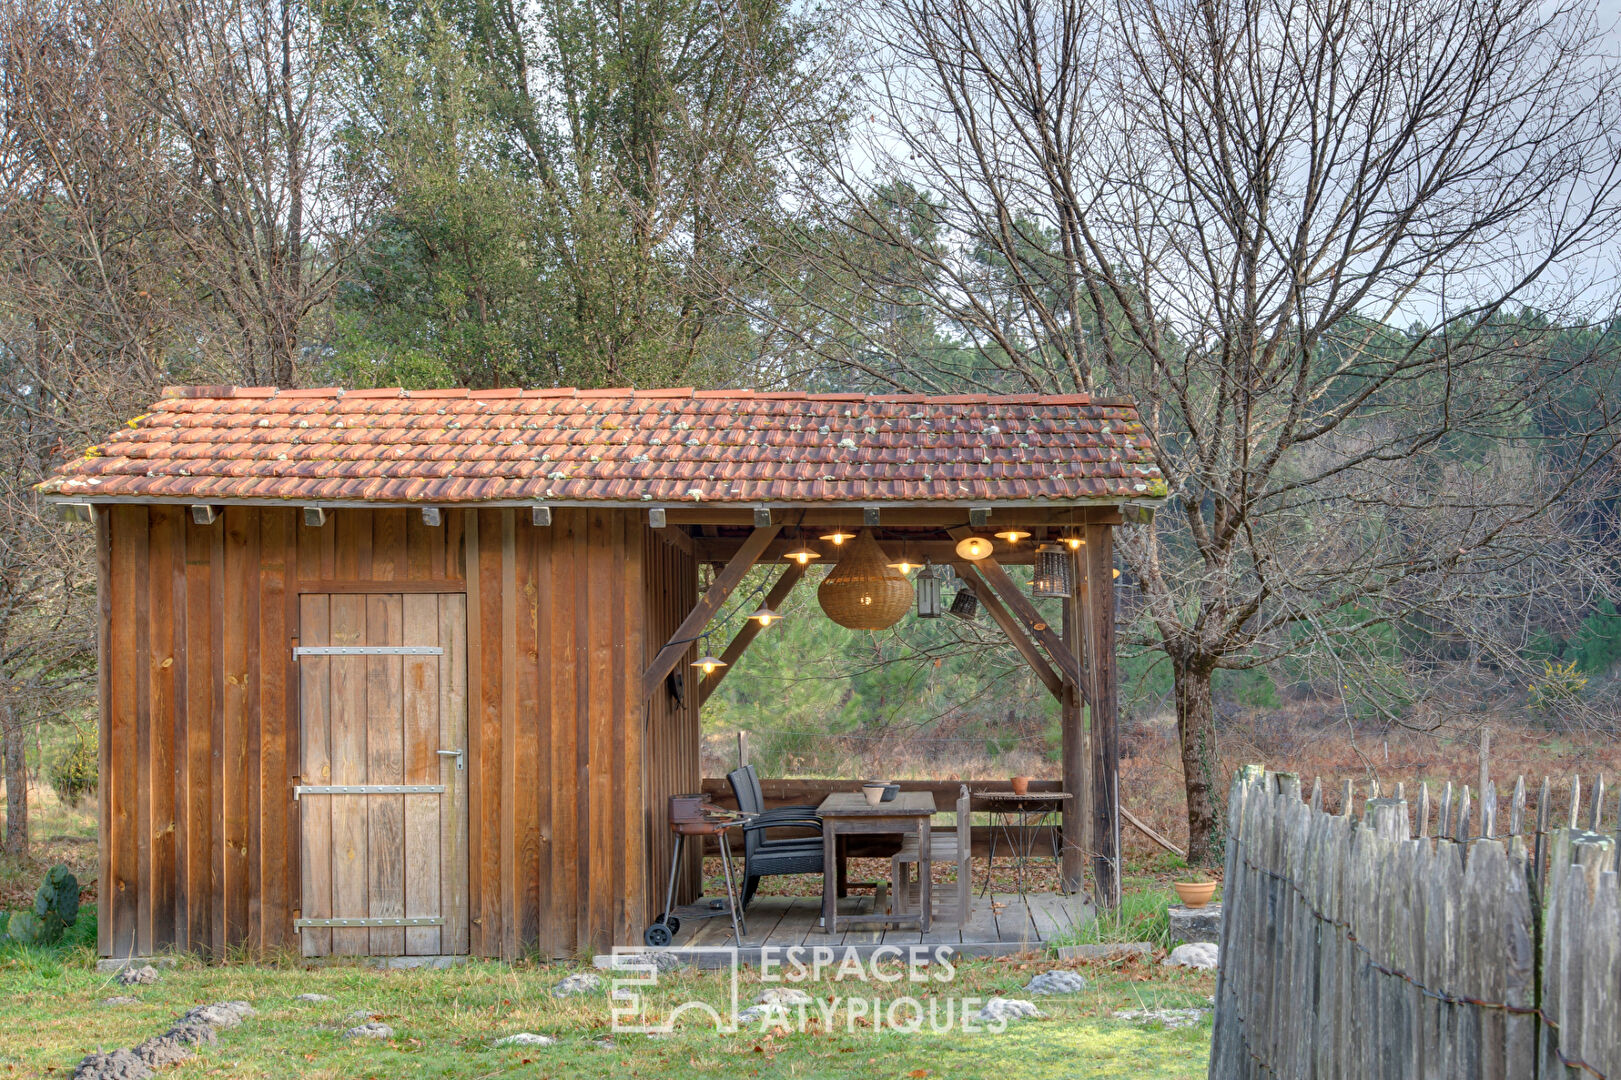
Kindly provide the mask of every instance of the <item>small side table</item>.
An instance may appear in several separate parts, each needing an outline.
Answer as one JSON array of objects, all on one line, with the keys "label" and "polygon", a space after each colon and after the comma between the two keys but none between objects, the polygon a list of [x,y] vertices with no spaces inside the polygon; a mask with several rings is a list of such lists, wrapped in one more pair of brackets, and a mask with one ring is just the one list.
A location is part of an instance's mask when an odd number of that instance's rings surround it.
[{"label": "small side table", "polygon": [[880,922],[892,926],[914,925],[926,933],[930,929],[932,907],[929,834],[931,817],[936,811],[933,793],[924,791],[901,791],[893,800],[871,805],[861,793],[836,792],[827,796],[815,811],[822,820],[824,852],[823,929],[828,934],[837,933],[836,889],[831,884],[837,862],[838,841],[841,836],[882,834],[915,835],[919,841],[920,911],[914,915],[890,915],[876,914],[845,917]]},{"label": "small side table", "polygon": [[[986,879],[981,895],[985,895],[990,885],[999,831],[1014,859],[1017,891],[1021,896],[1025,894],[1024,869],[1034,854],[1035,841],[1034,830],[1042,825],[1054,825],[1066,803],[1074,797],[1069,792],[1032,792],[1022,795],[1009,792],[972,792],[972,809],[987,813],[992,817]],[[1061,858],[1060,829],[1053,832],[1052,854],[1056,862]]]}]

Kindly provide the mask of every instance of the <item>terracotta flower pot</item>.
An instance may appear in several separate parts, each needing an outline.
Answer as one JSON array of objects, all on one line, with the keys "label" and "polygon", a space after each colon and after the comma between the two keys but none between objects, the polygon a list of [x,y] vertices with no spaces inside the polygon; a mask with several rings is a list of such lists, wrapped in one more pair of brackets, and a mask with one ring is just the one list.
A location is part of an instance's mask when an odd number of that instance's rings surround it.
[{"label": "terracotta flower pot", "polygon": [[1022,796],[1028,794],[1030,781],[1030,777],[1026,776],[1013,776],[1010,781],[1012,790],[1014,794]]},{"label": "terracotta flower pot", "polygon": [[1173,882],[1174,888],[1183,905],[1191,909],[1201,908],[1211,901],[1217,888],[1217,883],[1213,881],[1193,882]]},{"label": "terracotta flower pot", "polygon": [[869,804],[875,806],[881,802],[887,786],[882,783],[869,783],[863,785],[862,792]]}]

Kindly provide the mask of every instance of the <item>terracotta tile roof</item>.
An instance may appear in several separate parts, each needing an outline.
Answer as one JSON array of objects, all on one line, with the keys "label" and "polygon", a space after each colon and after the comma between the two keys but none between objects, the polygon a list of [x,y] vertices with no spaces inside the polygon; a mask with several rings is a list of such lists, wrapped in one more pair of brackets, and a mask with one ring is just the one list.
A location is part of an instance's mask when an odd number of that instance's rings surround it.
[{"label": "terracotta tile roof", "polygon": [[814,395],[692,390],[292,390],[220,387],[170,388],[152,409],[54,473],[40,488],[49,495],[84,499],[365,501],[447,504],[505,500],[706,502],[1111,501],[1159,497],[1164,488],[1133,403],[1078,395],[984,397]]}]

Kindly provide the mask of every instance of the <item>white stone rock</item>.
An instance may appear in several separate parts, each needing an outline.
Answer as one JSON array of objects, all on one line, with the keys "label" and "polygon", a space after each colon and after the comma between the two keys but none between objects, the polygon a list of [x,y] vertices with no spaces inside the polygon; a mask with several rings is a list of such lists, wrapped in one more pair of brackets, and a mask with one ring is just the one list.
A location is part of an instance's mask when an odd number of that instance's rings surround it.
[{"label": "white stone rock", "polygon": [[785,1022],[788,1018],[788,1012],[786,1007],[780,1003],[773,1002],[750,1006],[740,1011],[737,1017],[739,1024],[752,1024],[770,1021],[778,1021]]},{"label": "white stone rock", "polygon": [[522,1046],[550,1046],[555,1044],[556,1040],[547,1036],[525,1032],[520,1032],[497,1040],[494,1045],[498,1047],[515,1045]]},{"label": "white stone rock", "polygon": [[140,1003],[139,999],[135,997],[126,995],[118,995],[103,999],[100,1005],[111,1007],[135,1005]]},{"label": "white stone rock", "polygon": [[1032,1001],[1021,999],[1009,999],[994,995],[977,1014],[977,1019],[984,1023],[1004,1022],[1022,1019],[1036,1019],[1044,1016]]},{"label": "white stone rock", "polygon": [[1197,1026],[1207,1014],[1209,1010],[1193,1009],[1160,1009],[1158,1010],[1128,1010],[1116,1011],[1113,1015],[1115,1019],[1147,1024],[1161,1024],[1168,1029],[1173,1029]]},{"label": "white stone rock", "polygon": [[594,992],[600,989],[602,985],[602,978],[593,972],[579,972],[566,977],[558,983],[552,992],[555,997],[565,997]]},{"label": "white stone rock", "polygon": [[1069,994],[1084,990],[1088,984],[1084,977],[1075,972],[1056,969],[1036,975],[1024,988],[1029,993],[1036,995]]},{"label": "white stone rock", "polygon": [[125,986],[140,985],[148,985],[157,983],[161,977],[156,968],[149,964],[138,967],[134,966],[126,967],[119,972],[116,978],[118,983]]},{"label": "white stone rock", "polygon": [[803,990],[796,987],[770,987],[756,997],[756,1004],[779,1004],[785,1006],[809,1005],[814,1003],[814,999]]},{"label": "white stone rock", "polygon": [[295,1000],[302,1002],[313,1003],[318,1003],[329,1002],[334,999],[329,996],[317,993],[305,993],[296,996]]},{"label": "white stone rock", "polygon": [[394,1030],[386,1024],[375,1022],[369,1022],[347,1029],[342,1036],[347,1039],[366,1039],[387,1040],[394,1038]]},{"label": "white stone rock", "polygon": [[1163,963],[1167,966],[1177,966],[1198,969],[1215,969],[1218,963],[1219,946],[1209,943],[1190,943],[1177,946]]}]

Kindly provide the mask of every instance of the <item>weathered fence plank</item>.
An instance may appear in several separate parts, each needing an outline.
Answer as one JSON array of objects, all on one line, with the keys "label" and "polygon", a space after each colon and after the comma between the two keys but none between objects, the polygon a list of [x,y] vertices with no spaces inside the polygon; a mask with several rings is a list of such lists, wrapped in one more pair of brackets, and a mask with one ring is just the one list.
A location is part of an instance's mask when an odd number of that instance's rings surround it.
[{"label": "weathered fence plank", "polygon": [[1516,777],[1503,832],[1499,829],[1499,790],[1489,776],[1477,791],[1443,785],[1432,833],[1429,785],[1419,783],[1413,815],[1397,784],[1397,798],[1381,798],[1374,783],[1361,815],[1355,814],[1354,788],[1348,780],[1337,814],[1324,812],[1320,779],[1303,802],[1300,778],[1251,766],[1237,775],[1232,792],[1215,1028],[1209,1074],[1215,1080],[1286,1077],[1307,1080],[1521,1080],[1621,1080],[1621,898],[1614,837],[1561,827],[1549,832],[1550,817],[1604,826],[1604,780],[1596,778],[1583,816],[1579,778],[1572,778],[1569,813],[1551,814],[1550,781],[1544,777],[1529,830],[1525,778]]}]

